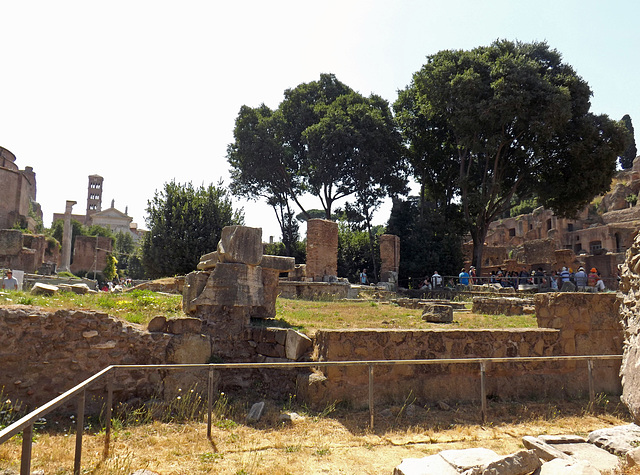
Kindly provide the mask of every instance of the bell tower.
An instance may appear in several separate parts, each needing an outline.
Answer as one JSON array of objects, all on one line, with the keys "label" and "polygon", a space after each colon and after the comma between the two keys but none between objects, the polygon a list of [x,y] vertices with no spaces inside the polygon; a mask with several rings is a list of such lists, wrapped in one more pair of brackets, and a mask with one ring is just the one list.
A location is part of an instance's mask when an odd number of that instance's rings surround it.
[{"label": "bell tower", "polygon": [[86,207],[85,225],[91,225],[91,215],[97,212],[101,211],[103,184],[103,177],[96,175],[90,175],[88,183],[87,208]]}]

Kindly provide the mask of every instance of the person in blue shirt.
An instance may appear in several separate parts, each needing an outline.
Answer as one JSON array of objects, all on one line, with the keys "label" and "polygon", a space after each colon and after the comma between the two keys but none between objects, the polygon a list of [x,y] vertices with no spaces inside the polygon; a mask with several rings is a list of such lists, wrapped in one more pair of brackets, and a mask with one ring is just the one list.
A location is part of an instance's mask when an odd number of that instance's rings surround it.
[{"label": "person in blue shirt", "polygon": [[463,267],[459,275],[459,283],[462,285],[467,286],[469,285],[469,281],[470,275]]}]

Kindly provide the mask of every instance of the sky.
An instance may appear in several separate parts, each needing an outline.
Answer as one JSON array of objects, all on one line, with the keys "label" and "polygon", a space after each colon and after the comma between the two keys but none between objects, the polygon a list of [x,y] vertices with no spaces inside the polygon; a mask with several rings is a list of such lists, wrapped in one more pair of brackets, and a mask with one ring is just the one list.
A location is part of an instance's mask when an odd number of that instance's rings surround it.
[{"label": "sky", "polygon": [[[640,46],[640,3],[635,0],[602,1],[586,0],[479,0],[420,1],[406,0],[242,1],[225,2],[186,0],[41,1],[0,0],[0,146],[12,151],[21,170],[30,165],[37,175],[37,200],[43,208],[45,227],[50,227],[53,212],[64,212],[66,199],[77,201],[73,213],[85,214],[88,176],[94,174],[104,177],[102,210],[109,207],[112,200],[144,230],[147,203],[168,182],[229,185],[227,147],[233,140],[234,123],[241,106],[277,108],[286,89],[319,79],[321,73],[334,73],[338,79],[363,95],[378,94],[393,103],[429,56],[446,49],[471,49],[500,39],[548,42],[589,84],[593,92],[591,111],[618,120],[628,113],[634,122],[636,142],[640,147],[640,100],[638,89]],[[263,203],[233,198],[235,208],[244,208],[245,225],[263,228],[263,240],[281,235],[272,209]],[[374,216],[375,224],[385,224],[391,210],[388,201]],[[306,207],[322,208],[317,197],[305,197]]]}]

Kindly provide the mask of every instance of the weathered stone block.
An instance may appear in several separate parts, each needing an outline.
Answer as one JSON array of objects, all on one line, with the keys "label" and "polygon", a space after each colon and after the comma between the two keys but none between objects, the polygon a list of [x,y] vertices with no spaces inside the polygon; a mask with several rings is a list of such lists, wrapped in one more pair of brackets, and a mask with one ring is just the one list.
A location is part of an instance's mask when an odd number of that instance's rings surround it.
[{"label": "weathered stone block", "polygon": [[289,329],[287,333],[285,349],[286,347],[286,356],[288,359],[296,361],[304,355],[312,346],[312,340],[303,334],[294,330]]},{"label": "weathered stone block", "polygon": [[215,306],[261,306],[264,302],[264,291],[262,283],[262,268],[258,266],[251,266],[239,263],[219,263],[211,273],[201,293],[195,299],[190,302],[189,307],[206,305]]},{"label": "weathered stone block", "polygon": [[22,251],[23,245],[23,236],[21,230],[7,229],[0,229],[0,255],[7,256],[16,256]]},{"label": "weathered stone block", "polygon": [[271,269],[276,270],[280,272],[290,272],[296,268],[295,262],[295,258],[291,257],[282,256],[264,255],[261,262],[260,266],[264,269]]},{"label": "weathered stone block", "polygon": [[200,333],[202,329],[202,320],[197,318],[172,318],[167,321],[167,332],[173,334]]},{"label": "weathered stone block", "polygon": [[262,251],[262,229],[243,226],[227,226],[223,228],[217,251],[220,262],[229,263],[240,263],[253,266],[260,265],[263,256]]},{"label": "weathered stone block", "polygon": [[453,322],[453,309],[450,305],[434,304],[429,304],[424,306],[424,309],[422,315],[422,319],[428,322],[439,323],[449,323]]},{"label": "weathered stone block", "polygon": [[146,329],[150,332],[166,332],[167,328],[167,321],[166,317],[162,316],[157,316],[152,318],[149,322]]}]

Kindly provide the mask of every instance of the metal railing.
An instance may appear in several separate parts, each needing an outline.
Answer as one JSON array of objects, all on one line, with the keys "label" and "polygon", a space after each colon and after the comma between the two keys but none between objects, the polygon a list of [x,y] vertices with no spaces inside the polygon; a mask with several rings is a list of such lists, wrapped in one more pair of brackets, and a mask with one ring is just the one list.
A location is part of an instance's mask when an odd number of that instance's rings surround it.
[{"label": "metal railing", "polygon": [[31,466],[33,425],[41,418],[77,395],[76,438],[73,473],[79,475],[81,471],[82,445],[86,391],[90,385],[106,377],[107,395],[105,411],[105,436],[103,454],[103,459],[108,458],[111,434],[111,421],[113,401],[113,382],[115,370],[119,369],[132,370],[181,370],[208,369],[207,400],[207,438],[211,440],[212,413],[214,394],[214,371],[228,369],[278,369],[364,366],[368,368],[368,403],[370,418],[370,428],[374,429],[374,367],[394,365],[417,365],[479,364],[480,377],[480,397],[482,422],[486,422],[487,414],[486,375],[486,365],[490,363],[515,363],[538,362],[587,361],[590,407],[594,408],[595,398],[595,385],[593,377],[593,361],[621,360],[623,355],[583,355],[579,356],[477,358],[402,360],[339,361],[310,362],[201,364],[145,365],[111,365],[0,431],[0,445],[22,431],[22,440],[20,474],[29,475]]}]

